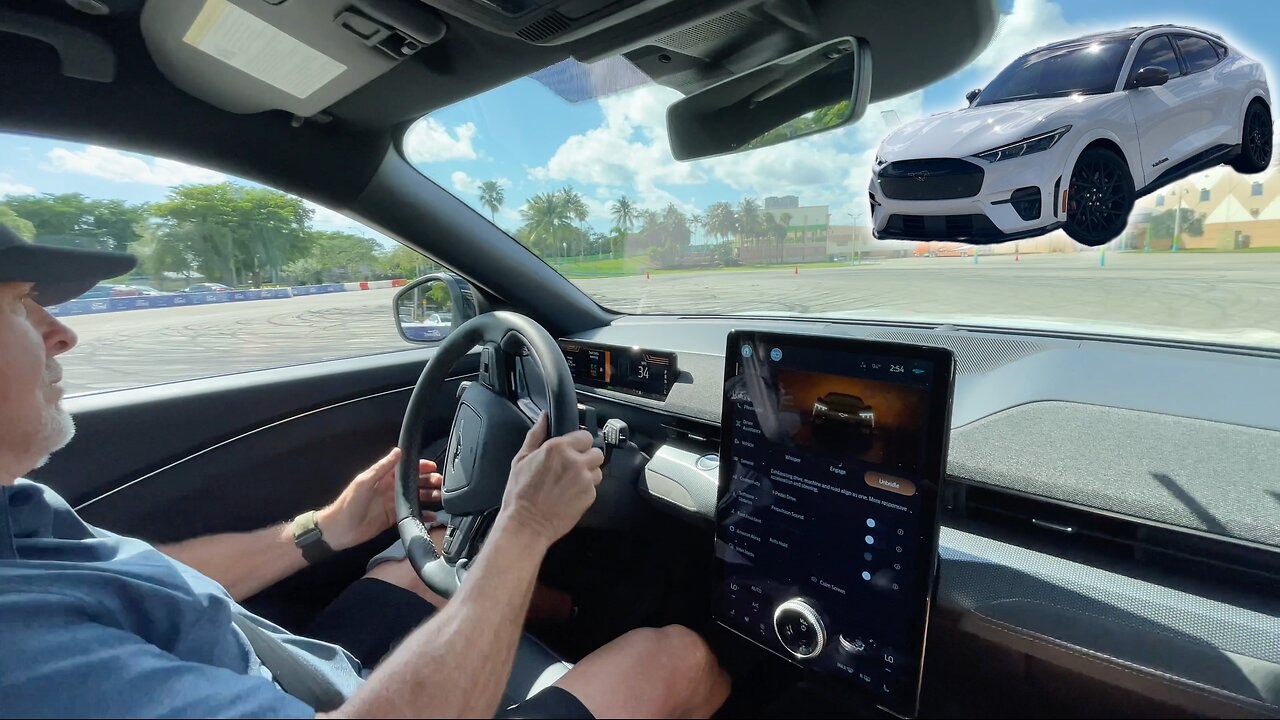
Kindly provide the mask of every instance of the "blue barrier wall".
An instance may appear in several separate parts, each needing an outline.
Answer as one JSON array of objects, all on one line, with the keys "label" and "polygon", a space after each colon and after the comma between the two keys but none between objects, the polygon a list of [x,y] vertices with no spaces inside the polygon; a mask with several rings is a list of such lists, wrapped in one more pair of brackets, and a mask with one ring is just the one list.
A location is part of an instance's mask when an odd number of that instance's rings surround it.
[{"label": "blue barrier wall", "polygon": [[[288,298],[298,294],[317,294],[311,291],[313,287],[328,288],[318,292],[339,292],[343,289],[340,283],[334,291],[332,285],[297,288],[281,288],[200,293],[183,293],[171,295],[127,297],[83,300],[74,300],[49,308],[53,316],[67,316],[157,308]],[[304,289],[309,292],[297,292]]]},{"label": "blue barrier wall", "polygon": [[297,296],[302,295],[308,295],[332,293],[337,292],[346,292],[345,286],[340,283],[328,284],[305,286],[291,288],[293,295]]}]

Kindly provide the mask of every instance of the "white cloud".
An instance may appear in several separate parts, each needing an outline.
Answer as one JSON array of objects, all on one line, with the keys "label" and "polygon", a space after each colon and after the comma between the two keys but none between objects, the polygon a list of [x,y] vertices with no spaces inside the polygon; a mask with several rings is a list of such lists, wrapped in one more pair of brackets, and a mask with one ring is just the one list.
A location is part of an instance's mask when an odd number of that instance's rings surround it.
[{"label": "white cloud", "polygon": [[690,163],[678,163],[671,155],[666,133],[665,112],[668,105],[681,97],[677,91],[654,85],[598,100],[606,118],[601,126],[569,138],[555,151],[545,166],[529,169],[529,176],[536,180],[564,180],[583,184],[612,186],[630,188],[642,205],[658,207],[670,202],[686,204],[658,185],[689,185],[705,183],[707,176]]},{"label": "white cloud", "polygon": [[466,195],[463,199],[469,201],[475,198],[468,197],[476,192],[479,181],[462,171],[454,171],[450,176],[450,180],[453,187],[458,193]]},{"label": "white cloud", "polygon": [[75,150],[64,147],[56,147],[47,153],[47,162],[41,168],[52,172],[85,174],[117,182],[128,182],[164,186],[188,183],[216,183],[227,179],[223,173],[194,166],[168,159],[154,158],[102,147],[89,145],[82,150]]},{"label": "white cloud", "polygon": [[989,71],[1001,69],[1015,58],[1032,49],[1051,42],[1086,34],[1093,27],[1089,25],[1068,23],[1064,19],[1061,7],[1056,3],[1049,0],[1014,0],[1011,12],[1002,16],[994,38],[988,46],[971,64],[971,68]]},{"label": "white cloud", "polygon": [[450,129],[432,117],[424,117],[411,126],[405,137],[405,152],[411,163],[427,163],[452,160],[467,160],[476,159],[477,155],[473,143],[477,129],[474,123],[467,122]]},{"label": "white cloud", "polygon": [[29,185],[18,183],[0,181],[0,197],[11,195],[21,195],[34,194],[37,190]]}]

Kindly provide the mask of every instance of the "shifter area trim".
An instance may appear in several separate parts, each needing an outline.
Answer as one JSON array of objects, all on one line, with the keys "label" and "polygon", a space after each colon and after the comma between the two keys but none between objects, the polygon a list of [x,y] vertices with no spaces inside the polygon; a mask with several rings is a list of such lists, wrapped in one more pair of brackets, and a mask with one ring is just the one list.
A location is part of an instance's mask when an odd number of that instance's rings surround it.
[{"label": "shifter area trim", "polygon": [[658,449],[645,467],[643,487],[651,497],[708,519],[714,518],[719,479],[718,463],[711,465],[707,461],[698,462],[709,456],[666,445]]}]

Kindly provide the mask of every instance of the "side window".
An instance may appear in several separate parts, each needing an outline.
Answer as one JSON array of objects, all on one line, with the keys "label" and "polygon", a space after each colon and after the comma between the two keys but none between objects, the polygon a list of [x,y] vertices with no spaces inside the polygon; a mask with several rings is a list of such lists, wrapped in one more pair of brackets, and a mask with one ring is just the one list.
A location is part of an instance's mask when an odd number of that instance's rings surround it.
[{"label": "side window", "polygon": [[1168,37],[1163,35],[1151,38],[1144,42],[1136,54],[1130,71],[1130,88],[1138,71],[1145,67],[1155,66],[1164,68],[1169,74],[1170,78],[1177,77],[1182,74],[1174,49]]},{"label": "side window", "polygon": [[1225,59],[1229,53],[1228,49],[1225,45],[1221,43],[1216,41],[1212,41],[1212,44],[1218,53],[1219,57]]},{"label": "side window", "polygon": [[183,163],[105,148],[17,135],[0,135],[0,220],[34,243],[125,251],[139,257],[139,267],[129,275],[106,280],[79,298],[51,309],[80,336],[80,346],[61,357],[68,393],[111,390],[412,348],[397,333],[391,311],[396,286],[439,268],[423,255],[326,208],[276,190]]},{"label": "side window", "polygon": [[1211,67],[1218,63],[1219,59],[1217,52],[1208,41],[1198,37],[1182,35],[1177,37],[1178,46],[1191,74]]},{"label": "side window", "polygon": [[1251,196],[1259,196],[1263,195],[1264,189],[1263,183],[1259,182],[1253,182],[1251,186]]},{"label": "side window", "polygon": [[1209,189],[1200,189],[1199,202],[1208,202],[1210,199],[1210,194],[1211,194]]}]

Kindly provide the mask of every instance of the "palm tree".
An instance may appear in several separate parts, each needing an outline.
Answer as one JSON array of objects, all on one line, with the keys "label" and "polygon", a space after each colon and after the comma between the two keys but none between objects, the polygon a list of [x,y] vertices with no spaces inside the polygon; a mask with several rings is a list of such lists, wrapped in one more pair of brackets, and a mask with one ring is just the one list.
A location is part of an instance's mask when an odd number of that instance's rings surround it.
[{"label": "palm tree", "polygon": [[531,198],[520,212],[523,223],[520,233],[527,237],[531,248],[542,257],[553,257],[561,248],[560,240],[566,229],[572,227],[573,216],[569,211],[563,195],[557,191],[550,193],[540,193]]},{"label": "palm tree", "polygon": [[690,231],[687,216],[673,203],[669,203],[662,211],[661,224],[664,246],[686,247],[689,243]]},{"label": "palm tree", "polygon": [[687,221],[692,233],[694,239],[697,239],[697,229],[704,226],[704,216],[697,213],[693,213],[688,216]]},{"label": "palm tree", "polygon": [[585,222],[589,215],[589,211],[584,199],[581,194],[571,187],[567,186],[559,191],[560,196],[570,217],[580,223]]},{"label": "palm tree", "polygon": [[707,208],[704,220],[704,227],[709,234],[721,241],[731,236],[736,232],[737,220],[734,209],[729,203],[724,201],[714,203]]},{"label": "palm tree", "polygon": [[648,234],[658,232],[661,222],[661,216],[657,211],[646,209],[639,211],[638,217],[641,233]]},{"label": "palm tree", "polygon": [[[589,210],[582,195],[571,187],[567,186],[558,191],[566,213],[571,220],[577,222],[581,233],[580,240],[585,238],[587,233],[581,226],[585,223],[589,215]],[[580,243],[575,254],[582,255]]]},{"label": "palm tree", "polygon": [[491,221],[496,223],[496,214],[501,208],[505,200],[505,192],[501,183],[493,180],[488,180],[481,183],[480,188],[480,201],[482,205],[488,209],[491,215]]},{"label": "palm tree", "polygon": [[610,210],[614,223],[615,230],[621,235],[621,240],[618,248],[613,249],[615,257],[620,249],[625,248],[627,234],[634,229],[637,218],[637,210],[633,202],[627,196],[622,195],[611,205]]},{"label": "palm tree", "polygon": [[738,220],[738,228],[740,235],[740,247],[742,238],[756,239],[760,237],[764,229],[759,203],[752,198],[744,198],[739,204],[737,212]]}]

